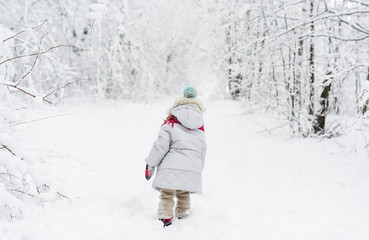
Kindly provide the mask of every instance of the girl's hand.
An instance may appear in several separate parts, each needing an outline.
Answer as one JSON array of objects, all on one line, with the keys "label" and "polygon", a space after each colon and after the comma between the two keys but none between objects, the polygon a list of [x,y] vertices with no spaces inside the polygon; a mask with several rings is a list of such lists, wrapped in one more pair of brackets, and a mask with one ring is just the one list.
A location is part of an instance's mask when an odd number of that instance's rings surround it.
[{"label": "girl's hand", "polygon": [[146,163],[146,167],[145,174],[146,180],[149,180],[153,175],[155,171],[155,167],[151,166],[147,164]]}]

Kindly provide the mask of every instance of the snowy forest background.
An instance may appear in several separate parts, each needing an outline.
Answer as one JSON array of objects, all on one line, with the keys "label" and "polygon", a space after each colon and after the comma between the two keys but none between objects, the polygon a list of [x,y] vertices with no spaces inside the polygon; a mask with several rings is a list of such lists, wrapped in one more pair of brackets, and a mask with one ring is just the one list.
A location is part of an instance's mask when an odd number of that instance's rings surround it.
[{"label": "snowy forest background", "polygon": [[[197,85],[200,91],[212,96],[246,100],[250,105],[277,112],[288,121],[294,134],[338,134],[337,125],[326,127],[325,120],[327,115],[336,120],[346,116],[363,116],[367,112],[369,100],[368,86],[369,80],[368,26],[369,4],[364,1],[312,1],[154,1],[103,1],[99,3],[92,1],[6,1],[1,3],[1,63],[2,98],[9,99],[22,89],[28,89],[32,95],[54,103],[73,96],[82,96],[147,101],[160,95],[176,93],[186,85]],[[70,82],[74,85],[56,91],[49,95],[52,91]],[[8,61],[19,56],[25,57]]]},{"label": "snowy forest background", "polygon": [[107,0],[103,1],[87,0],[76,1],[28,0],[1,0],[0,6],[0,172],[1,218],[12,218],[20,214],[23,199],[34,198],[37,202],[42,195],[44,200],[51,196],[66,197],[39,175],[38,171],[29,171],[29,166],[38,160],[27,154],[26,148],[18,143],[14,127],[37,106],[53,106],[65,102],[98,101],[104,99],[115,99],[134,102],[148,102],[165,95],[177,95],[185,86],[194,85],[203,98],[240,100],[248,111],[268,111],[281,121],[281,126],[288,126],[290,137],[334,137],[342,135],[352,128],[360,132],[365,140],[364,148],[369,149],[369,3],[365,0],[259,0],[225,0],[149,1]]}]

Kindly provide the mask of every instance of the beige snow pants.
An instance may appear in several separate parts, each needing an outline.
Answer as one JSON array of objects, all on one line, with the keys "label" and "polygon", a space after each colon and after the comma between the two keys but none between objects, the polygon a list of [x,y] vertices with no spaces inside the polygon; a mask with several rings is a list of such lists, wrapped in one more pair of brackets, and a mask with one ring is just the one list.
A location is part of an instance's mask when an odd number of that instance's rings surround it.
[{"label": "beige snow pants", "polygon": [[174,198],[175,196],[177,199],[177,204],[175,210],[175,216],[178,218],[184,218],[188,216],[189,215],[190,203],[190,193],[187,191],[178,190],[166,189],[161,189],[160,194],[160,200],[159,207],[158,211],[159,219],[165,219],[172,218],[173,216]]}]

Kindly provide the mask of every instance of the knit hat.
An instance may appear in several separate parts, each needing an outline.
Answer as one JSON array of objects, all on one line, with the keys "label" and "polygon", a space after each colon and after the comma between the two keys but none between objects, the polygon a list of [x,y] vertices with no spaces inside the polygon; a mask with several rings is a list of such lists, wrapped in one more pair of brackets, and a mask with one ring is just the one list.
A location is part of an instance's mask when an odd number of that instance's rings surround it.
[{"label": "knit hat", "polygon": [[195,88],[193,87],[187,87],[186,89],[185,87],[184,93],[184,97],[187,98],[196,98],[197,94],[197,92]]}]

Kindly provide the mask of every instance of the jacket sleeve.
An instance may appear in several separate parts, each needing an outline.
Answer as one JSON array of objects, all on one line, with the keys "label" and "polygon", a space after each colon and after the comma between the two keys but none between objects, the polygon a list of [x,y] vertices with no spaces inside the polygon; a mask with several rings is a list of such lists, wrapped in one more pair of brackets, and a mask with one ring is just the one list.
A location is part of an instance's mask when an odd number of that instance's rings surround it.
[{"label": "jacket sleeve", "polygon": [[201,156],[202,164],[202,169],[203,169],[205,164],[205,160],[207,149],[207,145],[208,144],[204,143],[204,147],[203,147]]},{"label": "jacket sleeve", "polygon": [[148,157],[144,160],[147,164],[152,166],[155,167],[159,166],[161,162],[168,152],[169,150],[171,139],[171,130],[170,126],[167,124],[162,126],[159,132],[158,137],[155,141],[151,150]]}]

